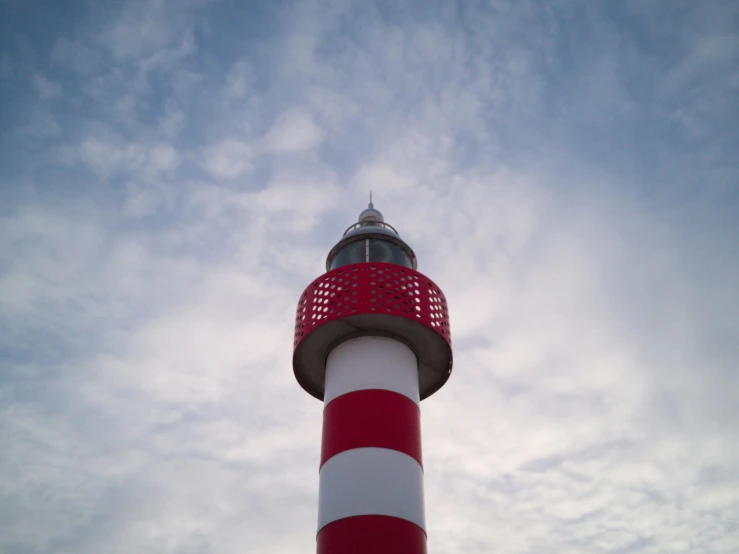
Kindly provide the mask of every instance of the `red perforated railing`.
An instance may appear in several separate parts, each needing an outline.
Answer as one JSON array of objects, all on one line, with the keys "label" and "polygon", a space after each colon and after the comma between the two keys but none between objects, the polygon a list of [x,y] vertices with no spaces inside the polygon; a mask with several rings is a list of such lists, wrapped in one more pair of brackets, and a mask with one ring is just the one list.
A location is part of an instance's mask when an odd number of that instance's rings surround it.
[{"label": "red perforated railing", "polygon": [[434,330],[451,345],[448,311],[446,300],[440,288],[423,274],[408,268],[393,264],[380,264],[371,262],[344,266],[330,271],[318,278],[307,287],[298,303],[295,326],[294,345],[295,349],[302,339],[314,329],[330,321],[354,315],[373,314],[387,314],[414,320]]}]

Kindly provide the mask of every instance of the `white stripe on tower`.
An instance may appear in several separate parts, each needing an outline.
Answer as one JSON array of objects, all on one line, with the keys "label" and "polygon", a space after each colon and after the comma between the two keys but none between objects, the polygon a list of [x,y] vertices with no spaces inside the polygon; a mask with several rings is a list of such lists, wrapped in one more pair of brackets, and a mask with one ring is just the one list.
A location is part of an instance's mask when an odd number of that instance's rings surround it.
[{"label": "white stripe on tower", "polygon": [[336,520],[348,517],[366,515],[383,515],[405,519],[425,529],[423,498],[423,471],[417,462],[408,455],[391,449],[381,448],[355,448],[335,455],[322,466],[320,474],[319,497],[319,529]]},{"label": "white stripe on tower", "polygon": [[395,340],[382,337],[362,337],[347,341],[332,350],[327,359],[324,404],[328,405],[333,399],[352,391],[371,389],[388,390],[404,395],[418,405],[420,401],[417,362],[415,355],[407,346]]},{"label": "white stripe on tower", "polygon": [[385,337],[361,337],[342,343],[331,352],[326,363],[325,401],[319,491],[318,554],[338,554],[344,552],[359,554],[381,552],[385,553],[422,554],[426,552],[426,546],[417,361],[413,352],[401,342]]}]

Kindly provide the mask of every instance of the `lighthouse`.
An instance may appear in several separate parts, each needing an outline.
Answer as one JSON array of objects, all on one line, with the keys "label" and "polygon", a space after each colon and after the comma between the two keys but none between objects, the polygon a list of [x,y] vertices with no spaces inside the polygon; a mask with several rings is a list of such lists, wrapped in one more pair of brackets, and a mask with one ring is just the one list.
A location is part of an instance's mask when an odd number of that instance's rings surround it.
[{"label": "lighthouse", "polygon": [[420,417],[420,402],[441,388],[449,378],[453,364],[447,302],[440,288],[429,278],[417,271],[417,259],[412,249],[374,207],[371,198],[368,206],[327,255],[326,272],[309,284],[298,301],[295,324],[293,366],[295,377],[304,390],[324,403],[319,478],[317,554],[426,554],[427,531],[425,517]]}]

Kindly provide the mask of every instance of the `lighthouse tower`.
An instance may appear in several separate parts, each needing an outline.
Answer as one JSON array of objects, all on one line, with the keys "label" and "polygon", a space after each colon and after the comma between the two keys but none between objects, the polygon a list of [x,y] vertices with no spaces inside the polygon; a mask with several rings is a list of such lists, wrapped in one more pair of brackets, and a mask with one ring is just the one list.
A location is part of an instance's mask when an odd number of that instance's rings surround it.
[{"label": "lighthouse tower", "polygon": [[446,299],[438,286],[418,271],[415,253],[371,203],[327,255],[326,272],[308,286],[298,302],[295,328],[293,366],[298,383],[309,393],[324,403],[320,467],[317,554],[421,554],[426,552],[426,534],[419,402],[440,389],[451,375],[452,351]]}]

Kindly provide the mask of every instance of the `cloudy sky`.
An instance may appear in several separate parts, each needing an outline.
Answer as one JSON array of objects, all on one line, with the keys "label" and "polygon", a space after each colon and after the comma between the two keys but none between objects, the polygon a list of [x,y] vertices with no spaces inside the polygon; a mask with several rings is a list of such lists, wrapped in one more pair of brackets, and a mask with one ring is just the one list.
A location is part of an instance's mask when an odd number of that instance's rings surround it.
[{"label": "cloudy sky", "polygon": [[227,0],[35,1],[1,0],[0,9],[0,550],[4,554],[220,554],[312,552],[315,544],[321,404],[299,388],[290,369],[294,307],[305,286],[322,272],[326,254],[374,193],[375,204],[416,250],[421,271],[441,285],[449,302],[455,353],[454,373],[445,388],[422,404],[430,554],[735,553],[739,548],[739,5],[733,0],[467,0],[308,0],[267,2]]}]

